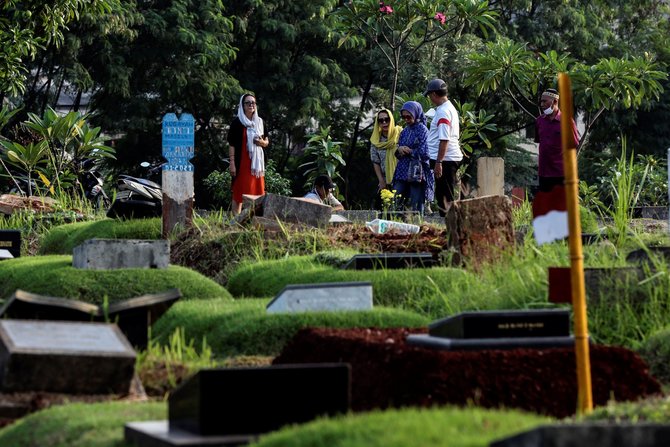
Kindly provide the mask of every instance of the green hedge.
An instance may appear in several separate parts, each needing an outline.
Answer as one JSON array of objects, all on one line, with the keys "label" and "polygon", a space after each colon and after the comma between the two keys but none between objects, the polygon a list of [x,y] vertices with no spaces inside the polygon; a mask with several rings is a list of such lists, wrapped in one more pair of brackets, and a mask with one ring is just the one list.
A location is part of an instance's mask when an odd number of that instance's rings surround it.
[{"label": "green hedge", "polygon": [[300,328],[311,327],[424,327],[429,323],[428,319],[411,312],[394,309],[377,308],[371,311],[351,312],[323,312],[267,314],[264,307],[271,300],[250,299],[244,300],[240,299],[232,303],[214,300],[178,302],[152,327],[153,337],[164,345],[177,327],[184,327],[186,340],[193,340],[195,346],[201,346],[204,339],[217,356],[250,355],[277,355]]},{"label": "green hedge", "polygon": [[106,296],[110,303],[150,293],[159,293],[171,288],[179,288],[184,299],[201,299],[222,298],[228,301],[231,297],[227,290],[213,281],[190,269],[172,265],[165,269],[133,269],[97,270],[75,269],[72,265],[72,256],[57,255],[16,258],[0,262],[0,298],[5,299],[9,297],[18,289],[42,295],[75,299],[100,305]]}]

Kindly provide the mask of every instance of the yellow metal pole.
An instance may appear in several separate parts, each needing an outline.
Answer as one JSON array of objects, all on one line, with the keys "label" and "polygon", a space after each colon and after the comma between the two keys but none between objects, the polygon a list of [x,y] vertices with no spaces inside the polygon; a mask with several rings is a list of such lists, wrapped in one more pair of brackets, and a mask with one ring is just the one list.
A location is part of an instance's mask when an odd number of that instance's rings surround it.
[{"label": "yellow metal pole", "polygon": [[593,409],[588,334],[588,328],[586,306],[580,217],[578,195],[577,159],[572,130],[573,106],[572,98],[571,81],[568,73],[560,73],[558,78],[559,84],[561,119],[561,132],[564,167],[566,203],[568,210],[569,243],[571,266],[571,286],[574,314],[574,328],[576,361],[578,385],[578,413],[583,414],[589,412]]}]

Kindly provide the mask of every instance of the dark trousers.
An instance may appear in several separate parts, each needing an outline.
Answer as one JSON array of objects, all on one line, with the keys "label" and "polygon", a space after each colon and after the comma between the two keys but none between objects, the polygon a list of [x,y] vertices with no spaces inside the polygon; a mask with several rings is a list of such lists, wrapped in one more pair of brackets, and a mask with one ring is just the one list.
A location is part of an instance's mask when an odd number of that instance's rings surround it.
[{"label": "dark trousers", "polygon": [[[442,176],[439,178],[435,178],[435,196],[440,216],[444,217],[448,208],[448,204],[455,199],[454,195],[455,195],[457,176],[457,172],[460,162],[454,161],[442,161]],[[430,160],[431,169],[434,169],[436,162],[435,160]]]}]

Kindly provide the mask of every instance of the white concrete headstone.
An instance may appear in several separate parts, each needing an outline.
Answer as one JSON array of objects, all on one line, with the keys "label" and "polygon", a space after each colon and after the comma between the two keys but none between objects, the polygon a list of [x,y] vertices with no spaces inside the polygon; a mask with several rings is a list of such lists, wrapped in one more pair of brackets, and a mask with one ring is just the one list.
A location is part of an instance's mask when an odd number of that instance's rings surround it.
[{"label": "white concrete headstone", "polygon": [[373,306],[372,284],[368,282],[343,282],[341,283],[332,283],[289,285],[284,288],[266,307],[268,313],[288,312],[288,313],[324,311],[371,310]]}]

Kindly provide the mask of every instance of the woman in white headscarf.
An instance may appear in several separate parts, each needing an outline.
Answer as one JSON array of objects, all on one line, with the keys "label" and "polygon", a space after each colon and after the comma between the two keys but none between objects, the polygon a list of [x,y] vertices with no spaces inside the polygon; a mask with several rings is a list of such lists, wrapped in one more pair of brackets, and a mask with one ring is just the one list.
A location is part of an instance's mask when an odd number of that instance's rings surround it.
[{"label": "woman in white headscarf", "polygon": [[264,173],[265,169],[264,156],[264,150],[269,145],[269,141],[264,132],[263,120],[258,116],[255,97],[247,92],[240,99],[237,116],[230,125],[228,136],[230,163],[229,167],[232,178],[232,212],[238,215],[241,211],[243,194],[254,195],[265,195]]}]

